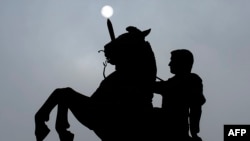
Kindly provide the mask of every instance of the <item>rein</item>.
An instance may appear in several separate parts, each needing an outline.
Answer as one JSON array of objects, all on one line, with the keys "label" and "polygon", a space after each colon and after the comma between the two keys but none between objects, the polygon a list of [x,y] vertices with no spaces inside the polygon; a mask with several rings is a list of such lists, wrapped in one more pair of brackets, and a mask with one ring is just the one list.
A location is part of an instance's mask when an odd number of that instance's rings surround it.
[{"label": "rein", "polygon": [[[108,64],[107,60],[106,59],[103,63],[104,68],[103,69],[103,74],[104,80],[106,77],[105,73],[106,69],[106,68]],[[164,80],[157,76],[156,75],[156,79],[158,79],[160,81],[164,81]],[[99,50],[98,53],[103,52],[105,51],[103,50]]]}]

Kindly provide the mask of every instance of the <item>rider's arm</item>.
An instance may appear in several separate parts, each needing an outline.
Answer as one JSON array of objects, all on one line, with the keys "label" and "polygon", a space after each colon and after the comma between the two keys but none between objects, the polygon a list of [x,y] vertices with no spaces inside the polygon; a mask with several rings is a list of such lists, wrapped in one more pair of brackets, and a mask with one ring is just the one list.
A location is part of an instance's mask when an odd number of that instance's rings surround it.
[{"label": "rider's arm", "polygon": [[168,81],[157,81],[154,83],[153,92],[157,94],[161,94],[161,95],[166,92],[167,82]]},{"label": "rider's arm", "polygon": [[203,94],[203,86],[201,78],[197,75],[193,75],[194,77],[192,78],[191,90],[192,95],[191,96],[190,113],[190,120],[189,118],[190,124],[190,131],[193,138],[199,138],[197,134],[200,132],[200,122],[202,111],[202,106],[206,101],[206,100]]},{"label": "rider's arm", "polygon": [[200,130],[199,126],[200,124],[200,120],[202,112],[201,105],[199,106],[194,106],[190,108],[190,130],[192,137],[196,137]]}]

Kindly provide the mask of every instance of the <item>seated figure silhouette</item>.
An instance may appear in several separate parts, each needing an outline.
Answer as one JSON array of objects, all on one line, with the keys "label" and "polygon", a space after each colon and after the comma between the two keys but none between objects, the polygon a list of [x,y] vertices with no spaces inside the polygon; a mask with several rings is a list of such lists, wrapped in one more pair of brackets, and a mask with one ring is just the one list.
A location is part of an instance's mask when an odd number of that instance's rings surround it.
[{"label": "seated figure silhouette", "polygon": [[[155,87],[154,89],[155,93],[161,94],[163,98],[162,104],[162,108],[158,110],[158,114],[159,121],[162,127],[158,132],[160,132],[159,136],[162,140],[172,138],[179,141],[190,141],[201,141],[202,139],[197,135],[199,132],[199,127],[202,110],[202,105],[206,102],[205,98],[203,94],[203,88],[202,79],[196,74],[191,72],[194,60],[192,53],[189,50],[183,49],[171,51],[171,57],[169,65],[171,73],[175,75],[166,81],[159,81],[155,83]],[[190,138],[189,132],[192,134]]]},{"label": "seated figure silhouette", "polygon": [[59,88],[53,91],[52,93],[35,115],[35,133],[37,141],[42,141],[49,134],[50,130],[45,123],[49,120],[50,113],[56,105],[57,107],[56,130],[61,141],[72,141],[74,137],[74,134],[67,130],[70,126],[67,118],[68,110],[70,110],[79,122],[88,128],[94,131],[99,138],[104,141],[123,140],[139,140],[150,137],[150,132],[147,127],[152,126],[149,122],[153,108],[152,102],[153,94],[153,88],[156,77],[156,64],[154,54],[148,41],[145,41],[145,37],[150,33],[150,30],[141,31],[135,27],[130,26],[126,28],[127,32],[121,35],[117,38],[104,46],[104,53],[108,63],[115,65],[115,71],[106,77],[100,84],[96,91],[89,97],[77,92],[71,88]]}]

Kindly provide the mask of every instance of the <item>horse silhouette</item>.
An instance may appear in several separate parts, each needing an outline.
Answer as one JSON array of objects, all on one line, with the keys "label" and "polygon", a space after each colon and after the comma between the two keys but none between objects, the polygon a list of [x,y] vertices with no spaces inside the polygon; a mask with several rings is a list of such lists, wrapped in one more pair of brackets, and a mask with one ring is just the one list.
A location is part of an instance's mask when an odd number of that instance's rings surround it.
[{"label": "horse silhouette", "polygon": [[102,81],[96,91],[89,97],[77,92],[71,88],[59,88],[53,91],[52,93],[35,115],[35,133],[37,141],[42,141],[49,134],[50,130],[46,125],[46,121],[48,121],[50,113],[56,105],[57,107],[56,130],[58,133],[61,141],[72,141],[74,137],[74,134],[67,130],[70,125],[67,118],[68,110],[69,109],[80,123],[94,131],[99,138],[103,141],[124,140],[149,140],[153,138],[152,129],[154,126],[152,116],[153,106],[152,102],[153,94],[153,86],[155,82],[157,70],[154,54],[148,41],[145,41],[145,37],[150,33],[150,30],[141,31],[135,27],[130,26],[126,28],[127,32],[121,35],[104,46],[104,54],[108,63],[115,65],[115,70]]}]

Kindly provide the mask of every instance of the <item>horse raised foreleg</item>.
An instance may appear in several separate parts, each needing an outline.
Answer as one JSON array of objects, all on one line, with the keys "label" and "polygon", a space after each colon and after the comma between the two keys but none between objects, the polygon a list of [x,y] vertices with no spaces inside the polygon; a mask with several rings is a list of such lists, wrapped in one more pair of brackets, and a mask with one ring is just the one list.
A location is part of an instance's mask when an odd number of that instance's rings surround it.
[{"label": "horse raised foreleg", "polygon": [[89,103],[91,103],[89,97],[80,94],[74,91],[73,89],[69,88],[62,88],[60,89],[56,89],[49,97],[43,105],[36,114],[35,116],[35,120],[36,128],[35,134],[37,138],[37,141],[41,141],[46,137],[49,132],[49,130],[45,123],[45,122],[49,120],[49,115],[50,113],[57,104],[58,106],[58,111],[56,125],[56,129],[59,135],[61,141],[66,140],[73,140],[73,134],[65,129],[69,128],[69,124],[67,118],[68,109],[70,109],[75,116],[82,124],[87,125],[89,121],[88,114],[86,114],[89,110],[92,104]]},{"label": "horse raised foreleg", "polygon": [[56,89],[49,97],[46,101],[38,111],[35,116],[35,133],[37,141],[41,141],[47,136],[50,131],[45,123],[45,122],[49,120],[49,115],[50,113],[53,109],[58,103],[58,99],[57,92],[58,94],[58,89]]},{"label": "horse raised foreleg", "polygon": [[63,102],[59,103],[58,102],[58,107],[56,123],[56,131],[58,132],[60,140],[63,141],[73,141],[74,135],[69,131],[66,130],[70,127],[70,126],[68,122],[68,109],[65,103]]}]

